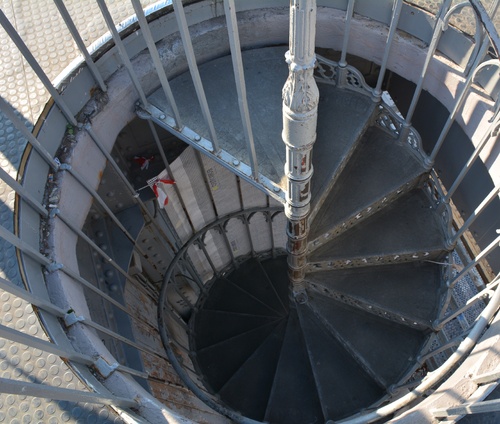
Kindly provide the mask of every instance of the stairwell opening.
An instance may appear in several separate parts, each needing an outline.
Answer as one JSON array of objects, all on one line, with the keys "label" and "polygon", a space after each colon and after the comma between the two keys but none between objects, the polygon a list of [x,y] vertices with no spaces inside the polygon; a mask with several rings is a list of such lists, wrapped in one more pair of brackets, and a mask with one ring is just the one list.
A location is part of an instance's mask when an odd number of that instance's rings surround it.
[{"label": "stairwell opening", "polygon": [[[86,232],[94,237],[99,247],[105,251],[113,250],[115,259],[141,284],[136,287],[124,282],[125,278],[95,259],[96,255],[87,253],[81,241],[74,256],[67,262],[77,264],[82,273],[88,272],[87,278],[109,291],[110,295],[117,298],[121,296],[130,299],[140,323],[131,323],[116,310],[106,311],[90,293],[74,293],[71,289],[54,287],[53,299],[71,307],[84,305],[95,320],[108,326],[119,325],[116,330],[153,347],[154,353],[162,357],[162,349],[157,333],[155,304],[162,275],[168,262],[174,258],[172,245],[179,243],[178,247],[188,240],[188,227],[193,226],[197,231],[203,228],[201,222],[193,222],[177,227],[172,223],[183,207],[162,218],[163,211],[159,210],[148,188],[143,192],[151,214],[157,219],[161,231],[167,234],[168,242],[161,244],[154,230],[148,228],[149,235],[144,235],[145,228],[143,214],[126,205],[132,200],[129,194],[121,196],[123,187],[114,183],[119,179],[110,168],[105,166],[105,159],[91,147],[84,133],[80,134],[79,145],[73,159],[88,167],[85,173],[98,187],[103,197],[122,223],[138,242],[139,248],[146,251],[148,260],[137,259],[127,241],[108,228],[106,220],[91,203],[88,196],[83,194],[68,180],[64,181],[65,204],[75,202],[75,217],[83,223]],[[97,114],[91,117],[92,125],[99,131],[107,131],[110,137],[106,139],[107,147],[124,173],[133,178],[134,174],[141,174],[141,185],[148,176],[138,171],[140,163],[134,162],[134,156],[147,159],[159,153],[140,143],[133,143],[139,150],[127,150],[126,133],[131,130],[137,134],[145,133],[146,123],[134,123],[123,130],[123,123],[132,120],[134,112],[135,93],[129,83],[123,84],[126,77],[123,73],[117,75],[111,101],[103,115]],[[136,350],[127,347],[100,334],[96,337],[83,334],[73,329],[68,333],[77,340],[76,344],[82,349],[101,350],[95,346],[102,344],[112,353],[110,357],[151,372],[151,378],[146,381],[138,376],[139,383],[169,405],[174,404],[182,414],[183,403],[177,399],[172,401],[172,393],[182,393],[183,399],[192,410],[185,414],[209,421],[218,419],[193,397],[177,387],[181,384],[167,361],[158,367],[157,358],[138,355]],[[207,193],[214,192],[210,175],[203,175],[202,170],[214,169],[221,184],[229,178],[226,170],[214,166],[190,148],[183,150],[183,146],[157,127],[166,151],[168,162],[182,162],[188,179],[193,178],[190,190],[195,190],[199,184]],[[236,217],[223,223],[245,232],[245,220],[253,221],[255,233],[259,235],[258,228],[267,227],[267,237],[255,238],[253,248],[240,240],[238,247],[242,252],[265,251],[284,248],[283,215],[255,210],[251,217]],[[176,312],[186,323],[190,317],[186,304],[195,303],[200,289],[187,265],[173,276],[181,280],[171,296],[178,296],[173,302],[179,306]],[[469,136],[457,126],[450,136],[454,143],[443,155],[443,159],[438,158],[438,167],[442,172],[444,182],[452,178],[445,173],[449,170],[452,175],[452,162],[460,163],[472,146]],[[244,183],[231,176],[237,191],[239,186],[239,209],[264,208],[278,207],[278,203],[252,187],[242,188]],[[470,184],[463,193],[457,192],[459,208],[466,215],[472,212],[477,198],[475,189],[470,188],[482,180],[492,188],[491,179],[485,166],[479,163]],[[447,109],[431,96],[424,95],[425,103],[415,116],[415,126],[424,136],[424,148],[428,139],[430,146],[436,135],[437,127],[429,126],[427,114],[431,104],[434,111]],[[405,110],[406,95],[411,89],[411,84],[394,74],[388,77],[387,87],[401,112]],[[226,254],[219,257],[220,264],[228,267],[225,273],[229,274],[233,267],[234,246],[229,241],[229,248],[219,230],[212,229],[204,235],[209,238],[209,245],[216,247],[225,246]],[[475,228],[478,244],[486,245],[490,236],[489,230],[497,218],[498,202],[494,202],[483,221],[478,221]],[[59,253],[75,240],[67,241],[68,233],[60,228],[55,228]],[[214,213],[218,205],[214,198],[206,195],[206,210],[212,209],[211,217],[222,216],[235,212],[229,208],[220,213]],[[206,276],[202,281],[208,281],[214,273],[209,264],[198,271]],[[147,70],[143,80],[148,88],[155,86],[154,78],[149,79]],[[366,60],[368,75],[373,75],[374,65]],[[193,246],[190,254],[200,255],[201,246]],[[494,269],[498,269],[496,256],[492,255],[490,263]],[[124,116],[108,113],[110,108],[116,108]],[[164,263],[156,263],[153,257],[157,252]],[[152,161],[150,165],[155,174],[158,162]],[[165,381],[171,387],[176,386],[172,391],[164,390]],[[205,58],[222,53],[220,48],[216,53],[210,52]],[[305,317],[306,324],[311,325],[312,317]],[[179,200],[172,191],[170,201]],[[172,73],[181,73],[181,64]],[[119,378],[115,378],[114,387],[119,387]],[[259,243],[267,248],[254,248]],[[114,139],[118,140],[111,151]],[[322,37],[329,37],[326,30]],[[191,177],[198,172],[197,178]]]}]

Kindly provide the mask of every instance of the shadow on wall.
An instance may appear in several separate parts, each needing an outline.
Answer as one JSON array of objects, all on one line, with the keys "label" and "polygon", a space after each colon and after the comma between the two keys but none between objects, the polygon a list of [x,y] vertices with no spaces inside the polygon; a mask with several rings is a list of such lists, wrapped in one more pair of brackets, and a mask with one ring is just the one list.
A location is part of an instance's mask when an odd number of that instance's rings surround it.
[{"label": "shadow on wall", "polygon": [[[455,122],[451,128],[436,159],[435,167],[441,180],[446,187],[450,187],[473,152],[475,147],[459,125]],[[485,165],[481,160],[477,160],[455,193],[452,200],[465,221],[494,187],[493,182]],[[448,110],[435,98],[427,92],[423,91],[415,112],[412,124],[417,129],[421,136],[424,149],[428,155],[438,139],[444,124],[449,115]],[[497,235],[495,230],[500,227],[500,201],[497,196],[470,228],[472,234],[481,249],[489,245]],[[398,108],[405,117],[416,85],[396,74],[392,74],[390,84],[389,91]],[[488,258],[489,263],[495,273],[500,270],[500,250],[496,249]],[[432,116],[428,112],[432,110]]]}]

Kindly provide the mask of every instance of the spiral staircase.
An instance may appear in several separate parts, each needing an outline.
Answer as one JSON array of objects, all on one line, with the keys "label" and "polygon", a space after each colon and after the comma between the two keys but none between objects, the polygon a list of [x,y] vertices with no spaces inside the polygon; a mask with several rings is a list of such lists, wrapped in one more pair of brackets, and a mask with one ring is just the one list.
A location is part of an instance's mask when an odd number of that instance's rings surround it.
[{"label": "spiral staircase", "polygon": [[[488,197],[482,192],[496,183],[492,156],[474,169],[474,179],[485,187],[467,186],[445,201],[464,156],[478,144],[469,128],[492,126],[483,133],[498,136],[498,105],[475,86],[434,167],[434,143],[461,90],[476,55],[494,56],[487,46],[485,34],[456,46],[463,35],[443,24],[444,37],[439,55],[432,56],[424,105],[413,115],[414,127],[407,116],[415,112],[410,101],[419,73],[409,65],[425,62],[420,36],[432,45],[431,33],[424,24],[434,23],[434,17],[409,2],[388,2],[379,10],[368,2],[323,5],[318,17],[317,62],[313,75],[320,91],[313,157],[303,289],[299,294],[290,282],[293,224],[285,215],[290,188],[288,166],[292,161],[283,143],[282,88],[289,73],[284,58],[287,42],[288,8],[272,1],[263,8],[240,2],[237,23],[243,48],[236,63],[230,20],[222,22],[232,2],[184,2],[190,29],[178,18],[180,1],[152,6],[145,18],[139,1],[132,1],[138,20],[121,25],[118,33],[104,1],[98,4],[112,34],[99,41],[86,67],[71,69],[54,92],[33,137],[16,126],[29,143],[19,173],[22,186],[10,185],[18,193],[14,234],[2,229],[0,236],[17,249],[26,291],[12,285],[0,287],[32,304],[48,340],[39,341],[7,329],[2,320],[1,337],[34,347],[29,359],[46,349],[51,355],[42,361],[53,364],[53,355],[69,365],[81,385],[51,390],[44,373],[20,375],[20,387],[11,382],[9,374],[2,377],[6,398],[0,392],[0,419],[6,411],[15,418],[12,395],[47,397],[46,419],[56,407],[70,411],[77,420],[83,402],[107,405],[106,418],[98,422],[196,422],[197,423],[296,423],[431,421],[414,401],[429,396],[428,403],[437,408],[447,403],[429,390],[437,385],[438,375],[448,377],[463,357],[447,365],[474,322],[491,323],[498,254],[492,255],[491,228],[498,222],[498,190]],[[376,51],[397,27],[397,9],[403,7],[402,29],[394,42],[392,73]],[[166,187],[168,205],[160,206],[150,186],[164,168],[175,183]],[[460,239],[463,221],[467,223],[484,211],[474,210],[476,198],[483,196],[487,215],[470,233]],[[485,399],[497,385],[475,390],[458,378],[464,399]],[[481,74],[480,85],[494,99],[499,79]],[[475,375],[495,368],[498,358],[473,365]],[[340,34],[352,24],[348,63]],[[240,106],[245,102],[253,129],[252,142]],[[17,115],[2,103],[2,111],[14,123]],[[391,414],[409,408],[409,421]],[[428,121],[427,105],[437,105]],[[438,16],[435,27],[451,19]],[[30,65],[37,61],[22,50]],[[442,105],[433,96],[443,92]],[[247,85],[243,103],[241,82]],[[444,396],[455,396],[448,386]]]},{"label": "spiral staircase", "polygon": [[[320,93],[318,132],[314,153],[313,204],[306,281],[307,303],[296,302],[289,288],[286,256],[255,251],[248,255],[234,255],[234,265],[215,270],[203,291],[190,297],[194,310],[185,319],[189,327],[189,351],[194,368],[208,390],[229,407],[254,420],[275,423],[306,423],[334,421],[352,415],[382,400],[391,388],[415,372],[418,357],[429,338],[443,302],[445,275],[448,247],[447,211],[438,210],[422,151],[397,140],[376,121],[380,110],[370,96],[337,87],[318,78]],[[254,96],[248,103],[267,138],[260,143],[273,147],[272,136],[281,130],[274,120],[266,119],[268,109],[258,109],[259,91],[249,83]],[[251,69],[262,69],[261,61],[278,64],[283,54],[282,47],[249,51],[247,78],[252,79]],[[230,67],[222,67],[220,59],[200,66],[201,76],[210,75],[206,88],[209,93],[229,78]],[[201,122],[192,110],[184,111],[192,104],[190,95],[176,89],[184,81],[181,77],[172,81],[172,89],[182,101],[179,105],[180,114],[198,134],[203,130],[194,123]],[[260,162],[275,164],[281,159],[259,155]],[[224,226],[229,241],[235,237],[235,230]],[[233,144],[222,144],[230,153],[239,154]],[[216,116],[220,120],[233,118],[220,112]],[[226,250],[224,243],[216,244],[218,250]],[[220,123],[229,133],[232,125]],[[273,91],[269,83],[260,90]],[[277,77],[274,92],[280,89]]]}]

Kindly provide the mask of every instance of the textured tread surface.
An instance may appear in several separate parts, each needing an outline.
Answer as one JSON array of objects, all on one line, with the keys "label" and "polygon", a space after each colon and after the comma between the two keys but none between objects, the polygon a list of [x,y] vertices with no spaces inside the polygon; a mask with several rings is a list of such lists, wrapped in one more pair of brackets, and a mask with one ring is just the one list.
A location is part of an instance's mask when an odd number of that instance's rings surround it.
[{"label": "textured tread surface", "polygon": [[325,420],[336,420],[355,413],[374,402],[383,395],[383,390],[365,371],[344,348],[317,320],[309,307],[298,305],[298,310],[305,341]]},{"label": "textured tread surface", "polygon": [[275,375],[277,364],[279,359],[285,331],[287,326],[287,319],[283,319],[275,329],[261,345],[226,383],[219,392],[220,395],[229,406],[247,416],[256,420],[263,420]]},{"label": "textured tread surface", "polygon": [[442,229],[434,210],[430,208],[429,200],[423,191],[415,190],[399,198],[392,204],[379,214],[373,215],[316,250],[309,256],[309,261],[325,261],[323,260],[362,258],[372,256],[382,256],[408,254],[415,252],[428,252],[429,256],[431,252],[442,252],[444,248]]},{"label": "textured tread surface", "polygon": [[336,184],[329,193],[320,211],[316,216],[311,226],[310,240],[314,240],[318,236],[337,226],[393,193],[409,182],[412,182],[425,171],[408,145],[399,143],[386,133],[372,126],[364,135],[351,158],[339,177]]},{"label": "textured tread surface", "polygon": [[218,392],[223,386],[245,362],[269,335],[277,325],[277,322],[272,322],[233,337],[219,343],[197,351],[195,359],[198,365],[202,370],[207,382],[214,392]]},{"label": "textured tread surface", "polygon": [[324,423],[320,402],[311,368],[296,309],[291,308],[287,328],[269,402],[265,416],[265,420],[271,423]]},{"label": "textured tread surface", "polygon": [[414,355],[418,352],[427,337],[421,332],[392,322],[320,295],[310,294],[310,307],[326,323],[326,327],[335,334],[337,338],[359,357],[359,361],[371,370],[386,387],[398,381],[401,376],[413,363]]},{"label": "textured tread surface", "polygon": [[421,320],[431,322],[437,312],[439,304],[441,287],[440,266],[432,263],[418,262],[372,267],[365,267],[347,270],[334,270],[308,274],[307,279],[327,289],[373,303],[393,311],[399,311],[403,314]]},{"label": "textured tread surface", "polygon": [[[327,192],[342,168],[354,150],[359,139],[363,133],[375,104],[368,98],[360,94],[347,90],[342,90],[328,84],[319,83],[320,97],[318,108],[318,115],[317,138],[314,145],[313,156],[314,172],[311,182],[311,206],[313,210],[320,200],[323,193]],[[339,116],[349,116],[349,120],[333,118]]]}]

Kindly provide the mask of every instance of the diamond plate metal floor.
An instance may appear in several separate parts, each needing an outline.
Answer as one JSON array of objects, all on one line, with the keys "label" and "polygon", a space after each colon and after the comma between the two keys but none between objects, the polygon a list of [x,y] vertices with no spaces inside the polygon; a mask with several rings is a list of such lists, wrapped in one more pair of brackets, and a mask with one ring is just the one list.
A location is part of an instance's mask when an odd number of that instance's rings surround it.
[{"label": "diamond plate metal floor", "polygon": [[[0,7],[52,81],[80,54],[52,0],[11,1],[3,0]],[[88,403],[75,403],[64,401],[55,401],[34,397],[0,394],[0,423],[42,422],[47,423],[112,423],[123,422],[112,409]],[[4,30],[0,27],[0,95],[9,102],[24,119],[26,126],[32,130],[49,98],[48,92],[19,52]],[[38,383],[69,389],[86,390],[85,386],[67,365],[57,356],[8,340],[0,338],[0,377]],[[0,289],[0,324],[48,340],[40,323],[30,304]],[[87,47],[108,31],[96,2],[81,2],[77,0],[64,1]],[[0,166],[16,179],[26,141],[7,118],[0,112]],[[0,243],[0,276],[22,287],[15,249],[1,238]],[[4,182],[0,180],[0,224],[10,231],[14,230],[14,209],[15,193]],[[133,14],[132,4],[126,0],[109,0],[107,4],[116,23],[121,22]],[[143,7],[153,4],[153,0],[142,0]]]}]

